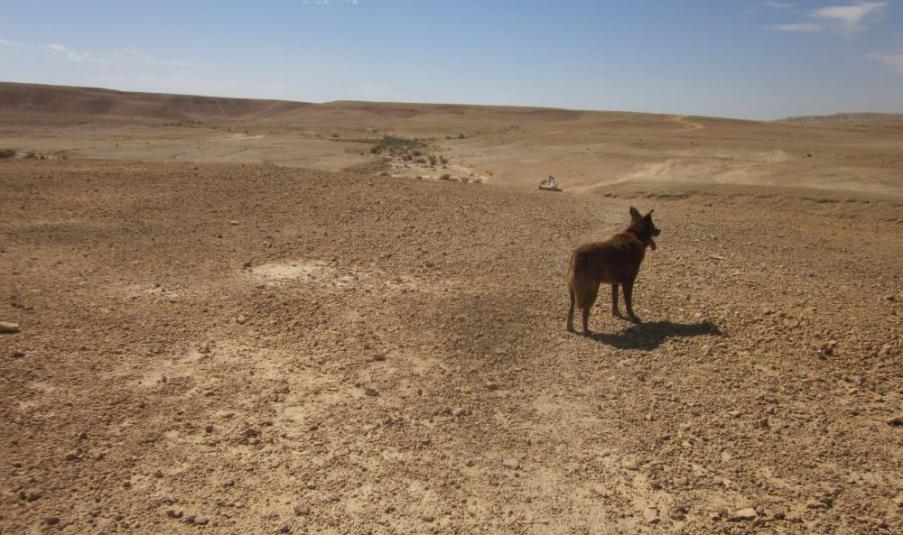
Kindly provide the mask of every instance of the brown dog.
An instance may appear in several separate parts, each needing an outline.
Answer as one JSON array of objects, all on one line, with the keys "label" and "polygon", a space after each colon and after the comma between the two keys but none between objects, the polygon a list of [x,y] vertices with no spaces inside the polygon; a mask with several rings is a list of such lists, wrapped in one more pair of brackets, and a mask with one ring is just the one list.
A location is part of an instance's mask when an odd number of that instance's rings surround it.
[{"label": "brown dog", "polygon": [[570,300],[567,322],[567,331],[574,332],[573,320],[575,303],[582,309],[583,328],[584,334],[589,334],[588,321],[591,309],[596,300],[599,287],[602,282],[611,284],[612,292],[612,315],[620,316],[618,305],[618,286],[622,286],[626,304],[627,318],[639,324],[640,320],[634,313],[632,307],[632,289],[647,248],[657,249],[653,237],[661,233],[652,220],[652,211],[642,217],[635,207],[630,207],[631,222],[627,229],[606,241],[585,244],[576,249],[571,258],[568,271],[567,281]]}]

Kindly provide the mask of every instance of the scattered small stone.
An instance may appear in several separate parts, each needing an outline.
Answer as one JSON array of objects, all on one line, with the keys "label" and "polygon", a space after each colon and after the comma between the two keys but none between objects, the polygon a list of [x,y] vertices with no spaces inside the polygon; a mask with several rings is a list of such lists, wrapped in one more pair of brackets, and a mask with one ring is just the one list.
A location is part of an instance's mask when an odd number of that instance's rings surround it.
[{"label": "scattered small stone", "polygon": [[93,508],[89,511],[89,515],[94,518],[99,517],[102,512],[103,511],[99,508]]},{"label": "scattered small stone", "polygon": [[379,392],[375,389],[371,387],[364,387],[364,391],[367,396],[375,397],[379,397]]},{"label": "scattered small stone", "polygon": [[744,508],[733,512],[730,517],[730,521],[746,521],[755,520],[758,515],[754,508]]},{"label": "scattered small stone", "polygon": [[646,507],[643,512],[643,517],[645,522],[649,524],[656,524],[660,522],[659,510],[655,507]]},{"label": "scattered small stone", "polygon": [[20,328],[18,324],[9,322],[0,322],[0,334],[12,334],[20,332]]},{"label": "scattered small stone", "polygon": [[894,427],[898,427],[903,426],[903,416],[897,416],[893,418],[892,418],[887,422],[890,426]]},{"label": "scattered small stone", "polygon": [[279,533],[290,533],[291,529],[289,525],[287,524],[283,524],[278,530]]},{"label": "scattered small stone", "polygon": [[31,491],[20,491],[19,496],[22,499],[28,502],[33,502],[43,497],[42,491],[37,490],[33,490]]},{"label": "scattered small stone", "polygon": [[168,517],[177,519],[182,518],[183,514],[183,510],[172,509],[170,509],[165,512]]},{"label": "scattered small stone", "polygon": [[885,296],[885,300],[886,300],[890,302],[894,302],[898,299],[897,298],[896,294],[889,294]]},{"label": "scattered small stone", "polygon": [[205,431],[208,433],[212,433],[214,430],[214,426],[209,424],[205,427]]},{"label": "scattered small stone", "polygon": [[898,508],[903,508],[903,494],[898,494],[894,499],[894,502]]},{"label": "scattered small stone", "polygon": [[227,477],[223,479],[223,485],[227,487],[231,487],[235,485],[235,481],[231,478]]},{"label": "scattered small stone", "polygon": [[47,517],[44,521],[46,525],[55,525],[59,523],[60,522],[60,518],[55,516],[50,516],[52,517]]},{"label": "scattered small stone", "polygon": [[503,466],[512,470],[518,470],[520,467],[520,463],[517,459],[513,458],[507,458],[503,460]]},{"label": "scattered small stone", "polygon": [[386,360],[386,355],[383,353],[377,353],[373,355],[373,360],[378,362],[382,362]]},{"label": "scattered small stone", "polygon": [[452,415],[456,417],[466,416],[470,414],[470,412],[468,409],[461,407],[457,407],[452,410]]},{"label": "scattered small stone", "polygon": [[625,469],[632,470],[636,470],[639,468],[640,464],[636,458],[628,457],[622,461],[622,465]]},{"label": "scattered small stone", "polygon": [[489,390],[493,391],[498,389],[499,387],[498,383],[497,383],[493,381],[488,381],[485,383],[485,387]]},{"label": "scattered small stone", "polygon": [[157,478],[163,478],[164,476],[164,474],[162,470],[159,469],[155,471],[153,475]]},{"label": "scattered small stone", "polygon": [[819,357],[823,359],[834,355],[836,351],[836,347],[838,342],[835,340],[830,340],[822,345],[818,352]]},{"label": "scattered small stone", "polygon": [[81,450],[80,449],[76,449],[67,453],[64,460],[71,461],[69,462],[79,460],[82,454]]},{"label": "scattered small stone", "polygon": [[421,516],[422,520],[429,523],[433,522],[435,519],[434,515],[426,514]]},{"label": "scattered small stone", "polygon": [[242,325],[247,322],[247,318],[244,316],[238,316],[235,321],[240,325]]},{"label": "scattered small stone", "polygon": [[15,358],[24,358],[27,354],[23,351],[17,350],[12,353],[12,357]]},{"label": "scattered small stone", "polygon": [[299,503],[294,506],[293,510],[297,516],[305,516],[309,515],[311,511],[309,506],[305,504]]},{"label": "scattered small stone", "polygon": [[670,515],[672,519],[677,520],[685,520],[686,515],[689,511],[689,506],[685,504],[677,504],[673,509]]},{"label": "scattered small stone", "polygon": [[209,521],[206,517],[199,515],[193,515],[186,517],[185,522],[192,525],[201,525],[199,526],[207,525]]},{"label": "scattered small stone", "polygon": [[238,225],[239,223],[239,221],[237,220],[230,220],[229,223],[231,225]]},{"label": "scattered small stone", "polygon": [[80,440],[84,440],[88,438],[88,434],[86,431],[82,430],[76,436],[76,438]]},{"label": "scattered small stone", "polygon": [[123,487],[125,488],[129,488],[132,486],[132,482],[129,480],[124,480],[122,483]]},{"label": "scattered small stone", "polygon": [[253,259],[249,259],[244,262],[242,266],[243,268],[244,269],[249,269],[252,267],[253,263]]}]

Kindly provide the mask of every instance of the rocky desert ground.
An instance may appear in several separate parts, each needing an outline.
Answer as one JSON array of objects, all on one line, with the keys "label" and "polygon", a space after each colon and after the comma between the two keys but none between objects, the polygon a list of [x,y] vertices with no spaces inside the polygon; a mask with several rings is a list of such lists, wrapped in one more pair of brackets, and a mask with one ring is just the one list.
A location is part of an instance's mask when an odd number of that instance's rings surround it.
[{"label": "rocky desert ground", "polygon": [[[858,115],[759,122],[697,117],[539,109],[345,102],[314,104],[122,93],[99,90],[0,83],[0,146],[18,154],[0,161],[0,322],[16,324],[0,337],[0,533],[818,533],[903,533],[903,117]],[[577,245],[622,231],[629,206],[655,211],[659,249],[646,257],[634,294],[640,326],[610,316],[604,290],[591,320],[591,337],[565,332],[567,256]],[[553,173],[564,192],[539,192],[537,183]]]}]

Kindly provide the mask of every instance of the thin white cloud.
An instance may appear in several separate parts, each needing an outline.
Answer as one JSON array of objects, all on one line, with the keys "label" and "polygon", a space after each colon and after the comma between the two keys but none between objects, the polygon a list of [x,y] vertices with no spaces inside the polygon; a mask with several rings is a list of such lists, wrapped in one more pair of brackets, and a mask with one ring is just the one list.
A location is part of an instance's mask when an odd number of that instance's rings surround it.
[{"label": "thin white cloud", "polygon": [[869,22],[873,21],[877,16],[881,14],[889,2],[885,1],[876,2],[874,1],[862,1],[850,5],[832,6],[816,9],[810,13],[812,17],[837,26],[845,33],[850,33],[865,28]]},{"label": "thin white cloud", "polygon": [[[768,25],[765,29],[777,31],[809,33],[828,31],[849,34],[866,28],[880,18],[889,3],[888,1],[860,1],[854,4],[829,6],[815,9],[808,13],[808,17],[815,21],[803,22],[796,22]],[[779,2],[764,2],[767,6],[784,9],[795,8],[794,4]]]},{"label": "thin white cloud", "polygon": [[13,48],[23,48],[25,45],[2,38],[0,38],[0,46],[8,47]]},{"label": "thin white cloud", "polygon": [[209,69],[213,67],[179,61],[159,59],[155,57],[142,54],[132,49],[126,49],[112,52],[98,53],[73,49],[59,43],[51,43],[40,47],[52,52],[56,57],[73,62],[88,62],[112,65],[138,64],[168,66],[173,67]]},{"label": "thin white cloud", "polygon": [[58,43],[50,43],[45,46],[45,48],[69,61],[78,62],[85,62],[110,63],[104,59],[96,56],[90,52],[75,50]]},{"label": "thin white cloud", "polygon": [[903,53],[898,54],[869,54],[868,58],[881,62],[892,73],[903,76]]},{"label": "thin white cloud", "polygon": [[821,25],[814,23],[791,23],[787,24],[778,24],[765,27],[770,30],[789,32],[794,32],[811,33],[820,32],[824,29]]}]

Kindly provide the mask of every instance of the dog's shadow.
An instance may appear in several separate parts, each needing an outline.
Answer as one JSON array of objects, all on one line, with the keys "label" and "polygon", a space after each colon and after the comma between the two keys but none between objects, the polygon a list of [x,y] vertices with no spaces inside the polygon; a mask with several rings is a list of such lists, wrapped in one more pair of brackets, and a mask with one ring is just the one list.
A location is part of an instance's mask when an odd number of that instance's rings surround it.
[{"label": "dog's shadow", "polygon": [[709,321],[689,324],[675,323],[670,320],[637,324],[617,333],[611,333],[591,332],[587,338],[621,349],[628,349],[651,350],[656,348],[669,338],[678,337],[689,337],[705,335],[724,336],[724,334],[717,325]]}]

